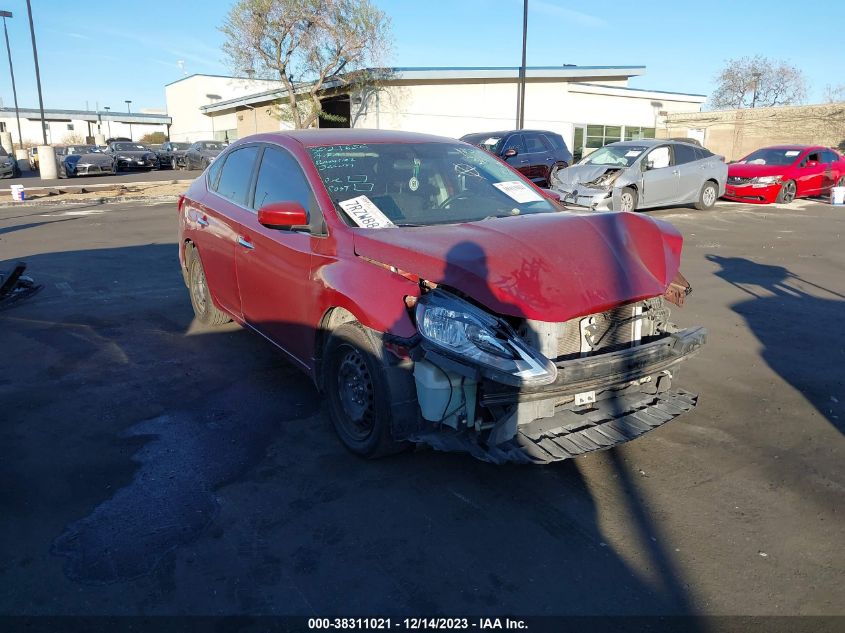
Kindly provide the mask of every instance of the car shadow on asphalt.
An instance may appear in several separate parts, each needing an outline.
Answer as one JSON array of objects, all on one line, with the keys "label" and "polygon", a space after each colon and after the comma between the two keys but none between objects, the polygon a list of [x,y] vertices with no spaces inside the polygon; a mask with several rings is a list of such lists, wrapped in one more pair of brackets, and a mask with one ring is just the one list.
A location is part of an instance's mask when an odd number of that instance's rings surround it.
[{"label": "car shadow on asphalt", "polygon": [[[485,464],[466,455],[420,450],[372,462],[345,452],[333,432],[318,393],[310,381],[260,338],[231,325],[216,331],[196,328],[172,243],[141,246],[39,255],[27,258],[31,276],[49,276],[53,283],[37,297],[0,315],[5,352],[18,363],[0,373],[0,406],[6,413],[0,436],[11,458],[0,463],[0,513],[8,519],[0,530],[4,559],[20,562],[0,569],[0,584],[11,589],[0,601],[0,613],[15,613],[21,604],[47,604],[72,614],[100,608],[93,588],[81,605],[77,583],[97,586],[130,613],[167,610],[172,593],[201,613],[368,614],[692,614],[695,602],[622,448],[544,467]],[[638,564],[616,549],[600,524],[610,516],[626,526],[628,544],[646,563]],[[583,474],[588,459],[606,471],[598,497]],[[67,581],[55,573],[61,564]]]},{"label": "car shadow on asphalt", "polygon": [[706,258],[720,267],[714,274],[748,295],[749,299],[733,304],[732,309],[744,319],[763,347],[761,355],[771,369],[802,394],[827,421],[841,433],[845,433],[845,408],[840,400],[842,384],[841,378],[845,361],[845,345],[839,335],[845,310],[845,295],[814,283],[795,274],[785,267],[758,263],[742,257],[727,257],[711,254]]}]

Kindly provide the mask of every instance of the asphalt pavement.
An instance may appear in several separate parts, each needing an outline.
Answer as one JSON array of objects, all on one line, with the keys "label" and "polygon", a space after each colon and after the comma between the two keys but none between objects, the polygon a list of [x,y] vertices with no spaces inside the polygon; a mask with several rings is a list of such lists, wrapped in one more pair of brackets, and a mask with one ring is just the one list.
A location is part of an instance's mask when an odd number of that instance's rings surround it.
[{"label": "asphalt pavement", "polygon": [[8,189],[15,184],[20,184],[27,188],[74,186],[87,185],[118,185],[123,183],[146,182],[165,182],[173,180],[193,180],[201,174],[203,170],[182,170],[163,169],[149,171],[145,170],[127,171],[120,172],[114,175],[103,175],[57,179],[42,180],[37,172],[26,172],[18,179],[0,179],[0,189]]},{"label": "asphalt pavement", "polygon": [[686,237],[682,270],[695,289],[684,308],[672,313],[677,324],[707,326],[711,341],[681,372],[678,385],[701,394],[698,409],[620,448],[545,467],[490,466],[463,455],[424,450],[365,462],[341,448],[313,385],[265,341],[233,324],[211,331],[195,324],[177,260],[174,205],[0,208],[0,269],[24,259],[44,291],[0,314],[0,614],[276,614],[380,616],[454,614],[844,615],[845,611],[845,470],[842,318],[845,313],[845,210],[801,200],[786,207],[720,204],[713,210],[667,209],[650,213],[674,223]]}]

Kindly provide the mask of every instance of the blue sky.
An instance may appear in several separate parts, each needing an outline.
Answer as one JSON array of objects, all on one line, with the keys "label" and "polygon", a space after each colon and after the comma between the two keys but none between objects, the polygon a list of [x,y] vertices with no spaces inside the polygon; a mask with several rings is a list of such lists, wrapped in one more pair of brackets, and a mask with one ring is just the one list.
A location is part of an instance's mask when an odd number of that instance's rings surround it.
[{"label": "blue sky", "polygon": [[[824,85],[845,83],[839,62],[837,30],[845,23],[845,2],[827,3],[809,11],[797,10],[795,1],[727,1],[654,0],[594,2],[575,0],[529,0],[528,65],[646,65],[648,74],[632,81],[632,87],[708,94],[714,77],[727,58],[758,54],[784,59],[805,71],[810,87],[810,101],[821,101]],[[132,99],[132,109],[164,107],[164,85],[181,77],[180,59],[187,73],[229,74],[229,70],[220,52],[222,37],[217,28],[231,3],[225,0],[187,0],[85,3],[32,0],[46,107],[81,109],[98,103],[125,110],[124,99]],[[399,66],[517,66],[521,55],[522,0],[374,0],[392,18],[395,43],[387,62]],[[0,0],[0,7],[15,13],[8,22],[20,106],[38,106],[25,0]],[[13,104],[6,60],[0,61],[0,96],[7,107]]]}]

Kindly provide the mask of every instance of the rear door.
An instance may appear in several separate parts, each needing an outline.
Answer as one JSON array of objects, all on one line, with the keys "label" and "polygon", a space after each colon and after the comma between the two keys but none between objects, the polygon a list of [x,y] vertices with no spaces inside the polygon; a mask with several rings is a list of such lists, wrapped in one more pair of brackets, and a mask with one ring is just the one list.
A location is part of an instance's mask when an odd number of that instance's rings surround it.
[{"label": "rear door", "polygon": [[191,227],[196,229],[194,235],[209,288],[218,305],[231,314],[241,316],[241,306],[235,267],[237,240],[242,219],[247,212],[247,205],[255,164],[258,154],[258,147],[254,145],[237,149],[226,156],[225,161],[213,166],[206,175],[210,193],[195,207],[190,203],[185,207],[186,220]]},{"label": "rear door", "polygon": [[678,200],[679,182],[679,173],[673,163],[671,151],[669,145],[661,145],[650,150],[639,164],[644,167],[647,160],[651,161],[654,166],[642,173],[641,187],[639,205],[656,206],[670,204]]},{"label": "rear door", "polygon": [[678,202],[690,202],[698,200],[705,177],[705,162],[699,159],[701,155],[696,152],[696,148],[692,144],[678,143],[673,145],[675,168],[678,172]]},{"label": "rear door", "polygon": [[[316,284],[310,280],[312,241],[324,239],[322,218],[314,194],[294,156],[281,146],[266,145],[260,160],[249,212],[242,220],[236,256],[237,274],[243,315],[247,323],[271,340],[304,366],[309,368],[315,339]],[[294,230],[269,229],[258,223],[257,212],[265,203],[296,200],[309,212],[310,225]]]},{"label": "rear door", "polygon": [[839,159],[838,155],[834,152],[830,150],[823,150],[821,154],[822,163],[824,167],[824,171],[821,186],[821,193],[827,193],[836,184],[838,177],[838,173],[837,166]]}]

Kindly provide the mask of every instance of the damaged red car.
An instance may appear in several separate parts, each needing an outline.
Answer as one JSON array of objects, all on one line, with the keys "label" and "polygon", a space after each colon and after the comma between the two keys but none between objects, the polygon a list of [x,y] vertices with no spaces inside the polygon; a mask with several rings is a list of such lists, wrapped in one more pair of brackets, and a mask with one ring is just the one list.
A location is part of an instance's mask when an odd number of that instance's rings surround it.
[{"label": "damaged red car", "polygon": [[575,213],[565,210],[516,171],[477,147],[450,139],[409,133],[362,130],[315,130],[254,135],[231,144],[193,184],[179,203],[181,265],[197,320],[212,325],[233,320],[267,338],[308,374],[325,396],[331,420],[342,442],[353,452],[368,457],[386,455],[420,442],[446,451],[464,451],[489,462],[552,462],[615,446],[654,429],[696,406],[697,396],[674,385],[676,369],[706,343],[706,331],[700,327],[679,328],[671,322],[669,304],[681,305],[691,289],[679,272],[682,237],[669,223],[630,213]]}]

